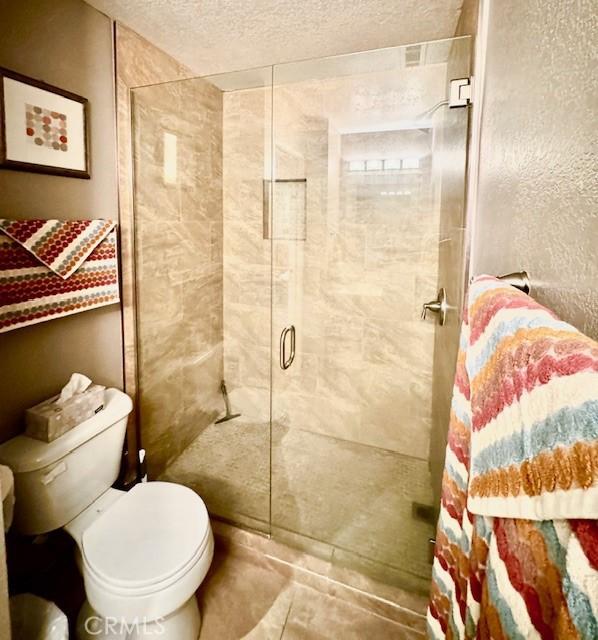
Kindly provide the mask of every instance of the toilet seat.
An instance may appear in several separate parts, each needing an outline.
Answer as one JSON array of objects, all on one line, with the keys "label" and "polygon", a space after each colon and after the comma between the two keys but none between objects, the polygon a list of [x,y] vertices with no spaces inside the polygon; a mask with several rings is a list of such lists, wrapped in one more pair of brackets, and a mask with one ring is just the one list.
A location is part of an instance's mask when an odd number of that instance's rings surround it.
[{"label": "toilet seat", "polygon": [[189,488],[177,484],[157,481],[136,485],[92,523],[82,536],[82,555],[84,562],[99,581],[116,588],[120,587],[129,590],[140,590],[161,583],[182,572],[193,560],[204,544],[209,527],[208,513],[201,498]]},{"label": "toilet seat", "polygon": [[92,566],[83,554],[82,556],[83,566],[88,578],[93,579],[96,584],[107,591],[115,595],[130,596],[141,596],[154,593],[160,591],[177,582],[197,564],[203,557],[209,544],[209,531],[207,531],[201,545],[191,559],[180,569],[163,580],[152,581],[142,585],[135,584],[131,586],[121,585],[112,580],[106,578],[97,572],[93,565]]},{"label": "toilet seat", "polygon": [[202,500],[195,492],[181,485],[156,481],[137,485],[99,515],[82,534],[80,548],[83,575],[89,602],[102,616],[155,619],[171,612],[190,598],[207,573],[213,554],[213,539],[207,510]]}]

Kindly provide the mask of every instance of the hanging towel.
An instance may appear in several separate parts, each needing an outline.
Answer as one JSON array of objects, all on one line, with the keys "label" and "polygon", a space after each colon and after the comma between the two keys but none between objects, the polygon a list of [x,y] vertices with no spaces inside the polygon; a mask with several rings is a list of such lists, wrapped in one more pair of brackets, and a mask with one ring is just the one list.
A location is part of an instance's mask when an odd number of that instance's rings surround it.
[{"label": "hanging towel", "polygon": [[[482,509],[501,508],[500,498],[523,498],[523,507],[530,507],[525,498],[553,497],[533,504],[534,518],[492,517],[474,512],[478,505],[470,498],[475,460],[473,449],[477,434],[501,414],[507,439],[518,433],[523,453],[532,457],[538,453],[533,428],[549,415],[556,414],[555,431],[560,434],[565,423],[573,437],[550,441],[550,452],[559,460],[558,447],[569,448],[581,444],[595,452],[596,439],[585,427],[586,419],[572,420],[569,413],[559,413],[559,408],[568,407],[577,415],[577,408],[596,398],[598,387],[587,388],[581,372],[595,375],[596,344],[556,318],[530,298],[494,278],[484,276],[472,282],[461,335],[453,395],[427,621],[429,637],[485,640],[516,639],[595,640],[598,636],[598,520],[586,518],[592,510],[583,497],[576,502],[576,518],[560,516],[537,519],[541,512],[570,513],[566,495],[576,500],[580,490],[590,495],[596,482],[580,481],[570,465],[545,467],[542,483],[520,482],[518,492],[510,492],[497,480],[483,497],[497,499],[482,503]],[[586,396],[558,391],[542,395],[526,405],[522,398],[558,379],[576,375]],[[482,453],[505,436],[497,433],[477,446]],[[508,392],[492,386],[492,379],[506,384]],[[559,486],[557,474],[572,480]],[[551,329],[532,336],[534,330],[547,326]],[[595,453],[590,465],[582,468],[595,470]],[[556,477],[551,483],[546,469]],[[515,404],[511,415],[503,413]],[[520,466],[526,458],[520,455]],[[501,375],[491,376],[498,369]]]},{"label": "hanging towel", "polygon": [[470,332],[466,355],[466,364],[471,390],[471,462],[468,504],[470,511],[480,514],[541,520],[578,517],[598,518],[598,344],[568,324],[557,319],[554,314],[520,291],[494,278],[477,278],[470,289],[468,317]]},{"label": "hanging towel", "polygon": [[70,221],[48,220],[10,220],[0,219],[0,333],[39,322],[118,302],[119,298],[116,236],[115,223],[107,220],[84,220]]}]

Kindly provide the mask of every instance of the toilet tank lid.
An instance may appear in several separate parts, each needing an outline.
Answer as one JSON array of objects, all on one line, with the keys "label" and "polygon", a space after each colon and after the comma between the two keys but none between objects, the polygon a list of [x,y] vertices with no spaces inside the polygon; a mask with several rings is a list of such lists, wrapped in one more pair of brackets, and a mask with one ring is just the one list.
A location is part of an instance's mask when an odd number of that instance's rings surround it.
[{"label": "toilet tank lid", "polygon": [[9,466],[15,474],[39,470],[59,460],[108,428],[128,416],[132,409],[132,402],[128,395],[117,389],[111,388],[106,390],[105,405],[104,409],[92,417],[76,426],[55,440],[49,443],[34,439],[24,435],[20,435],[0,445],[0,463]]}]

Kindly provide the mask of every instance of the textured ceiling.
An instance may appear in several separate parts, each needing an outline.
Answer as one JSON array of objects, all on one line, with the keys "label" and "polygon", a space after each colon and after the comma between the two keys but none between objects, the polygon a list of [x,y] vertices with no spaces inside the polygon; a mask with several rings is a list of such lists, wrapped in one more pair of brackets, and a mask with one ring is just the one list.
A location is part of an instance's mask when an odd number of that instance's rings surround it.
[{"label": "textured ceiling", "polygon": [[243,69],[276,63],[451,37],[455,31],[462,0],[86,0],[93,6],[136,31],[200,75]]}]

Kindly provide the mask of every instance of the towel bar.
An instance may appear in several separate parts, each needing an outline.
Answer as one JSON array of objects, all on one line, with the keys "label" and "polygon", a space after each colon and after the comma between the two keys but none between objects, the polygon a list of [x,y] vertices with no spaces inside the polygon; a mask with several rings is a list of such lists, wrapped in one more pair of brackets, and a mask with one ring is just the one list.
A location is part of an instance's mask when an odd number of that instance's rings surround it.
[{"label": "towel bar", "polygon": [[528,274],[526,271],[520,271],[497,276],[499,280],[501,280],[514,287],[529,295],[531,290],[531,286]]}]

